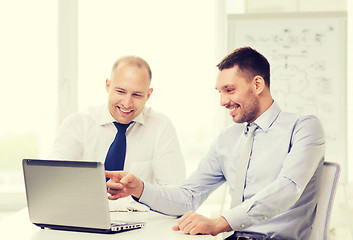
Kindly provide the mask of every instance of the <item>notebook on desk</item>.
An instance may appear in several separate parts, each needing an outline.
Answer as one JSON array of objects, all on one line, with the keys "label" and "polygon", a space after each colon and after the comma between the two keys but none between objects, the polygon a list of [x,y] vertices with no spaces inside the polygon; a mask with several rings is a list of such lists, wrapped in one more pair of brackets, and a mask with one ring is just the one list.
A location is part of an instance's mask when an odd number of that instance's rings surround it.
[{"label": "notebook on desk", "polygon": [[30,159],[23,159],[23,168],[29,217],[32,223],[42,228],[103,233],[112,233],[140,228],[144,226],[144,222],[126,222],[122,219],[112,222],[110,216],[106,187],[106,181],[103,164],[99,162],[77,161],[61,161]]}]

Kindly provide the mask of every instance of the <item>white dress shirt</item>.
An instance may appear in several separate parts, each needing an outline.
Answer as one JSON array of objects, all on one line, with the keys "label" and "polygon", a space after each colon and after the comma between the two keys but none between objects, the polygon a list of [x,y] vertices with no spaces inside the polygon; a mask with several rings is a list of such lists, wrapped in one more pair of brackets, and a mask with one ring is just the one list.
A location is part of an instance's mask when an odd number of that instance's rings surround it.
[{"label": "white dress shirt", "polygon": [[[175,129],[171,122],[165,115],[156,112],[146,106],[142,113],[137,117],[127,130],[126,135],[127,144],[124,170],[129,171],[149,183],[162,185],[179,184],[185,180],[185,164],[181,152]],[[84,111],[80,111],[73,114],[64,120],[58,131],[57,137],[54,142],[53,149],[50,155],[50,159],[85,160],[99,161],[104,163],[107,152],[117,132],[117,130],[113,123],[114,119],[111,115],[106,104],[102,105],[91,107]]]},{"label": "white dress shirt", "polygon": [[[245,183],[244,200],[241,204],[221,214],[228,222],[234,231],[251,231],[263,233],[270,237],[279,237],[284,239],[307,240],[311,233],[311,226],[315,215],[317,199],[325,150],[325,144],[323,128],[317,118],[310,116],[301,116],[281,111],[277,104],[273,103],[271,107],[254,122],[259,126],[255,131],[252,152],[249,162]],[[230,188],[230,195],[233,196],[234,187],[237,171],[237,163],[242,145],[240,136],[244,134],[245,124],[234,124],[223,131],[212,145],[209,151],[200,163],[198,168],[186,181],[181,187],[169,188],[159,188],[146,183],[140,201],[146,204],[157,211],[172,215],[181,215],[190,210],[196,210],[214,190],[227,180]]]}]

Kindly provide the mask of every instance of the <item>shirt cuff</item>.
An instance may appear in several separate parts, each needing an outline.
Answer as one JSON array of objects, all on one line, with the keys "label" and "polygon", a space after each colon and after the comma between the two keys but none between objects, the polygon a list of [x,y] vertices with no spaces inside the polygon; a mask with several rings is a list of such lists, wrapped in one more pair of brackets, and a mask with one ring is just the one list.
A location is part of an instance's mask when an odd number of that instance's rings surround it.
[{"label": "shirt cuff", "polygon": [[154,185],[153,187],[153,185],[146,182],[144,182],[144,188],[142,193],[138,201],[147,205],[148,205],[149,207],[151,202],[152,204],[157,197],[157,192]]},{"label": "shirt cuff", "polygon": [[222,214],[222,215],[227,221],[231,228],[235,231],[241,231],[251,226],[252,224],[248,214],[248,211],[247,200],[240,205],[231,209],[228,211]]}]

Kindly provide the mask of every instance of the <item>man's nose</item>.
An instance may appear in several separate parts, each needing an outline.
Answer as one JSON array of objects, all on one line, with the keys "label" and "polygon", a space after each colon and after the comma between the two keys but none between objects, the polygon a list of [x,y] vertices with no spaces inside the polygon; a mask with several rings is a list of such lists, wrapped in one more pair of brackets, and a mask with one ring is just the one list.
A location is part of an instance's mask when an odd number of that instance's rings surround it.
[{"label": "man's nose", "polygon": [[221,106],[225,106],[229,104],[230,100],[228,96],[225,94],[221,93],[220,96],[220,104]]},{"label": "man's nose", "polygon": [[122,103],[125,108],[129,108],[132,107],[132,96],[128,94],[124,96]]}]

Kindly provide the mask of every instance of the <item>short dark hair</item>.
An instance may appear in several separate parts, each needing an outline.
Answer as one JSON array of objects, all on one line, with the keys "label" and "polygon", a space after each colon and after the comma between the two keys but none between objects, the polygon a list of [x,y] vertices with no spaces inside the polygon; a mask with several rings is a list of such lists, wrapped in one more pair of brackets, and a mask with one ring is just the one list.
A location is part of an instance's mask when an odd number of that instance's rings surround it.
[{"label": "short dark hair", "polygon": [[217,66],[220,71],[227,69],[232,68],[236,65],[249,79],[249,80],[253,78],[258,75],[263,78],[267,87],[270,88],[270,65],[266,58],[261,54],[255,50],[250,47],[242,47],[236,49],[226,56],[221,61]]}]

